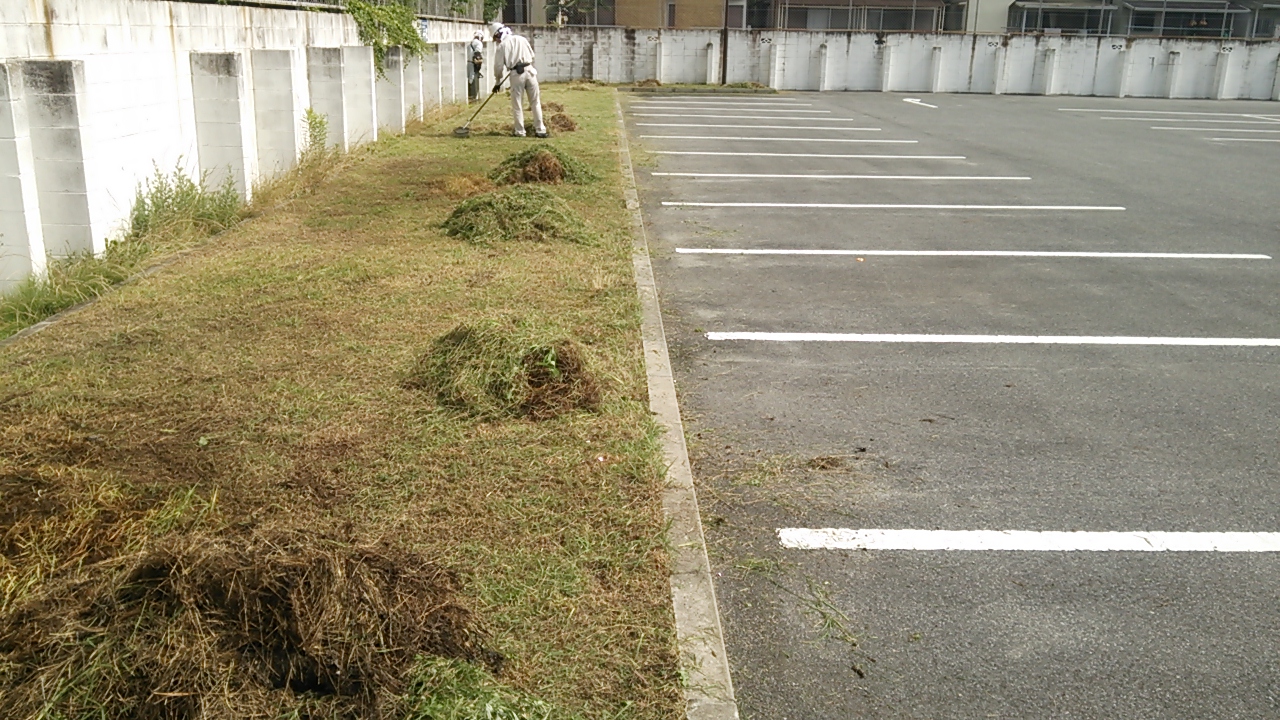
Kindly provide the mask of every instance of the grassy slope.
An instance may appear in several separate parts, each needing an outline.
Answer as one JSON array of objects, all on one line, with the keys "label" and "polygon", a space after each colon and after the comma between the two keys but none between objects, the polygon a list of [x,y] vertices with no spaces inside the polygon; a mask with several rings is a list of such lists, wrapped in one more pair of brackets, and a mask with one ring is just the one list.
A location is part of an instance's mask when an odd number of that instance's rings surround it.
[{"label": "grassy slope", "polygon": [[[245,223],[152,277],[125,287],[41,334],[0,350],[0,490],[7,505],[35,484],[41,493],[20,518],[0,512],[0,613],[53,574],[193,526],[231,532],[246,525],[321,528],[364,543],[382,540],[427,553],[464,574],[466,598],[509,659],[503,679],[567,710],[593,717],[671,718],[680,708],[660,503],[660,456],[647,406],[626,212],[621,200],[612,89],[574,91],[548,86],[544,96],[563,103],[582,127],[551,142],[586,161],[603,180],[589,185],[556,187],[602,238],[596,246],[518,244],[477,247],[442,235],[438,224],[478,181],[449,176],[483,173],[533,140],[483,134],[510,116],[503,98],[490,104],[469,141],[448,137],[457,116],[384,140],[348,159],[345,168],[314,195]],[[459,323],[510,315],[562,329],[582,342],[607,374],[603,411],[542,422],[475,423],[438,412],[427,394],[401,387],[405,375],[432,339]]]}]

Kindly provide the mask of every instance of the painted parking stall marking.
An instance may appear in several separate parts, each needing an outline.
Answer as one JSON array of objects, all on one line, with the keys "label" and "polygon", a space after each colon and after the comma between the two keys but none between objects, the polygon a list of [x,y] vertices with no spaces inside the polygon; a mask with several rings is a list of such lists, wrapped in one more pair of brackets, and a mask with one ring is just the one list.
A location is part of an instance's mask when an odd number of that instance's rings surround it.
[{"label": "painted parking stall marking", "polygon": [[1280,532],[1172,532],[1150,531],[1112,532],[1068,531],[996,531],[986,530],[964,531],[899,529],[779,528],[777,533],[781,546],[788,549],[819,550],[994,551],[1047,552],[1180,552],[1267,553],[1280,552]]},{"label": "painted parking stall marking", "polygon": [[707,339],[714,341],[813,342],[838,343],[963,344],[1078,345],[1155,346],[1212,347],[1280,347],[1280,338],[1153,337],[1129,336],[1040,336],[1004,335],[915,334],[833,333],[811,332],[706,332]]},{"label": "painted parking stall marking", "polygon": [[852,127],[818,126],[772,125],[715,124],[697,123],[665,123],[641,122],[636,126],[649,127],[677,127],[756,129],[816,130],[821,131],[846,131],[879,132],[882,128],[874,127]]},{"label": "painted parking stall marking", "polygon": [[1271,256],[1263,254],[1123,252],[1038,251],[976,250],[875,250],[807,249],[747,249],[725,248],[676,248],[677,254],[744,255],[856,256],[955,257],[1006,257],[1053,258],[1136,259],[1219,260],[1272,260]]},{"label": "painted parking stall marking", "polygon": [[884,159],[907,160],[967,160],[966,156],[960,155],[895,155],[873,154],[837,154],[801,153],[738,152],[696,151],[672,151],[650,150],[649,154],[664,155],[738,156],[745,157],[783,157],[806,158],[849,159]]},{"label": "painted parking stall marking", "polygon": [[832,114],[833,111],[827,110],[802,109],[794,107],[776,108],[756,106],[742,107],[708,107],[681,105],[669,105],[668,104],[634,104],[631,108],[643,111],[659,110],[666,111],[676,110],[708,112],[714,110],[720,110],[738,112],[769,113],[818,114]]},{"label": "painted parking stall marking", "polygon": [[1059,108],[1060,112],[1095,113],[1089,117],[1102,121],[1121,121],[1162,123],[1149,128],[1154,131],[1188,131],[1202,133],[1202,139],[1213,141],[1224,141],[1230,138],[1211,137],[1207,134],[1234,132],[1280,132],[1280,129],[1273,130],[1227,127],[1233,125],[1271,126],[1280,128],[1280,119],[1265,115],[1245,113],[1221,113],[1190,111],[1133,110],[1088,108]]},{"label": "painted parking stall marking", "polygon": [[854,118],[835,118],[800,116],[743,115],[708,114],[686,113],[666,113],[643,112],[639,113],[632,113],[632,117],[661,118],[706,118],[727,120],[750,119],[779,121],[788,120],[815,122],[855,122]]},{"label": "painted parking stall marking", "polygon": [[646,139],[691,140],[744,141],[759,142],[757,141],[823,142],[903,144],[918,144],[917,140],[887,139],[811,138],[779,137],[710,136],[672,135],[641,135],[640,137]]},{"label": "painted parking stall marking", "polygon": [[1028,176],[965,176],[943,175],[888,175],[866,174],[774,174],[752,173],[707,173],[685,172],[652,172],[653,176],[687,177],[717,179],[776,179],[869,180],[976,181],[1028,181],[1032,178]]},{"label": "painted parking stall marking", "polygon": [[1125,206],[1052,205],[992,205],[970,204],[905,204],[883,203],[787,203],[765,202],[703,202],[663,201],[662,206],[705,207],[771,208],[816,209],[909,209],[934,210],[1014,211],[1125,211]]},{"label": "painted parking stall marking", "polygon": [[[1226,132],[1247,133],[1280,133],[1280,130],[1240,128],[1212,128],[1213,132],[1220,133]],[[1180,127],[1154,126],[1149,129],[1163,131],[1196,131],[1203,132],[1206,128],[1194,127]]]}]

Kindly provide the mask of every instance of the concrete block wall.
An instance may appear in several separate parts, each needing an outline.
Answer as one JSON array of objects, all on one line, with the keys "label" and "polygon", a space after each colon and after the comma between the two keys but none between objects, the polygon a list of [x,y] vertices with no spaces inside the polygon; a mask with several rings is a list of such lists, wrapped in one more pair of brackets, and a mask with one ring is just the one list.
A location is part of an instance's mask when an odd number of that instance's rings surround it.
[{"label": "concrete block wall", "polygon": [[249,84],[241,53],[190,53],[193,105],[196,124],[197,153],[201,174],[211,186],[219,187],[230,181],[244,199],[249,196],[252,181],[258,176],[257,142],[252,89]]},{"label": "concrete block wall", "polygon": [[[780,89],[1040,94],[1229,99],[1276,99],[1280,88],[1280,42],[1203,39],[1128,39],[1120,37],[1075,37],[769,30],[734,30],[728,32],[727,83],[755,82]],[[718,80],[721,34],[720,30],[693,30],[537,27],[520,29],[532,40],[542,80],[563,81],[585,78],[624,83],[653,79],[666,83],[699,83]]]},{"label": "concrete block wall", "polygon": [[[46,259],[84,251],[99,252],[125,225],[137,188],[159,170],[176,170],[217,183],[229,178],[246,197],[258,181],[291,167],[306,145],[305,114],[309,107],[327,117],[329,145],[345,149],[377,138],[379,126],[395,133],[426,106],[465,100],[465,68],[453,59],[480,24],[431,20],[423,30],[436,58],[449,57],[449,74],[440,74],[430,58],[407,60],[393,52],[386,79],[376,79],[372,50],[360,44],[354,20],[343,14],[155,0],[0,0],[0,292],[44,268]],[[455,64],[464,74],[461,83],[453,76]]]},{"label": "concrete block wall", "polygon": [[0,286],[17,284],[31,274],[43,274],[45,270],[45,250],[38,208],[34,168],[34,159],[24,99],[22,66],[0,63]]}]

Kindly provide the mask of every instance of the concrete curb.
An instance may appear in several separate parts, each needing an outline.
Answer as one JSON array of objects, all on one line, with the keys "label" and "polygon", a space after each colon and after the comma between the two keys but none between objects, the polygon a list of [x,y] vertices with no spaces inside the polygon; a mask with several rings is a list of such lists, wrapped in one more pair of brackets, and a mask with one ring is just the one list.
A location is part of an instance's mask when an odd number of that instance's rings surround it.
[{"label": "concrete curb", "polygon": [[663,495],[663,508],[669,524],[668,536],[672,554],[672,574],[670,580],[688,720],[737,720],[738,714],[694,485],[688,457],[643,219],[638,198],[621,105],[615,93],[620,159],[625,183],[624,196],[633,221],[633,269],[642,311],[642,336],[651,411],[662,426],[667,485]]}]

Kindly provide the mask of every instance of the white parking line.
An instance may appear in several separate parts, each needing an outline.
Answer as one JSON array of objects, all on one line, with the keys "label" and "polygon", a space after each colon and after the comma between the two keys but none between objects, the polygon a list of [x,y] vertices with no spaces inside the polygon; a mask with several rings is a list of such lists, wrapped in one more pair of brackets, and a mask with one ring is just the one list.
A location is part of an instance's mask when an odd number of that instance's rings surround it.
[{"label": "white parking line", "polygon": [[977,205],[907,204],[832,203],[787,203],[765,202],[696,202],[662,201],[663,206],[788,208],[821,209],[924,209],[947,210],[1025,210],[1048,211],[1124,211],[1126,207],[1118,206],[1029,205]]},{"label": "white parking line", "polygon": [[938,106],[923,102],[921,99],[915,98],[906,98],[902,101],[915,105],[934,109],[938,109]]},{"label": "white parking line", "polygon": [[1280,347],[1280,338],[1221,338],[1185,337],[1080,336],[955,335],[911,334],[783,333],[779,332],[708,332],[705,337],[714,341],[746,340],[776,342],[826,342],[893,343],[968,344],[1019,344],[1086,345],[1166,346],[1217,347]]},{"label": "white parking line", "polygon": [[1102,113],[1123,114],[1170,115],[1214,116],[1223,117],[1253,117],[1249,114],[1235,113],[1201,112],[1181,111],[1135,110],[1113,109],[1069,108],[1059,108],[1058,111],[1067,112]]},{"label": "white parking line", "polygon": [[969,176],[925,175],[842,174],[766,174],[744,173],[705,173],[683,172],[652,172],[652,176],[741,179],[807,179],[846,180],[850,179],[867,180],[976,181],[1028,181],[1033,178],[1027,176]]},{"label": "white parking line", "polygon": [[761,106],[798,107],[808,107],[814,104],[791,101],[781,101],[777,100],[761,101],[720,101],[690,100],[678,98],[662,98],[664,99],[638,100],[632,105],[645,104],[671,104],[696,106],[700,105],[756,107]]},{"label": "white parking line", "polygon": [[836,138],[804,138],[782,137],[752,137],[730,136],[697,136],[675,135],[641,135],[640,138],[648,139],[714,140],[733,141],[763,141],[818,142],[869,143],[892,144],[918,144],[917,140],[852,139]]},{"label": "white parking line", "polygon": [[[1186,118],[1128,117],[1100,117],[1099,120],[1150,122],[1210,123],[1223,124],[1276,125],[1280,125],[1278,122],[1259,120],[1240,120],[1220,119]],[[1200,128],[1208,131],[1214,128]]]},{"label": "white parking line", "polygon": [[741,115],[705,114],[675,113],[632,113],[632,117],[663,118],[709,118],[727,120],[740,120],[751,119],[780,121],[789,120],[816,122],[854,122],[854,118],[823,118],[792,116]]},{"label": "white parking line", "polygon": [[692,107],[685,105],[665,105],[654,104],[642,106],[633,106],[631,114],[637,114],[633,111],[668,110],[681,110],[704,111],[720,110],[742,112],[781,113],[812,114],[833,114],[832,110],[823,110],[801,109],[791,107],[777,108],[770,108],[754,106],[746,107]]},{"label": "white parking line", "polygon": [[639,122],[635,124],[639,127],[672,127],[695,128],[725,128],[748,129],[778,129],[832,131],[852,131],[879,132],[882,128],[868,127],[811,126],[781,125],[758,125],[724,124],[686,123],[663,123]]},{"label": "white parking line", "polygon": [[1155,130],[1168,131],[1186,131],[1209,132],[1262,133],[1266,133],[1273,134],[1280,133],[1280,130],[1230,128],[1216,127],[1211,128],[1195,127],[1174,127],[1154,126],[1149,129]]},{"label": "white parking line", "polygon": [[979,251],[947,250],[845,250],[823,249],[769,249],[677,248],[676,253],[683,254],[753,255],[871,256],[944,257],[1008,257],[1063,258],[1136,259],[1223,260],[1272,260],[1271,256],[1263,254],[1114,252],[1032,251],[1001,251],[997,250]]},{"label": "white parking line", "polygon": [[808,528],[779,528],[777,532],[781,546],[791,549],[956,551],[1041,551],[1056,552],[1079,551],[1149,552],[1280,552],[1280,532],[1171,532],[1149,531],[1127,532],[1045,531],[975,531]]},{"label": "white parking line", "polygon": [[1280,139],[1239,138],[1235,138],[1213,137],[1214,138],[1207,138],[1212,141],[1227,142],[1249,142],[1280,143]]},{"label": "white parking line", "polygon": [[922,160],[966,160],[966,156],[952,155],[887,155],[865,154],[831,154],[809,153],[776,153],[742,152],[690,151],[669,151],[649,150],[649,154],[682,155],[767,157],[821,158],[840,159],[899,159]]}]

